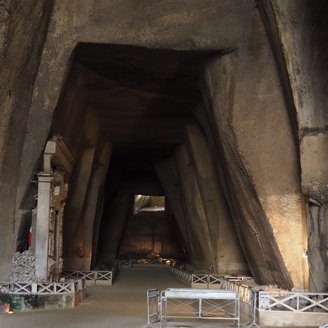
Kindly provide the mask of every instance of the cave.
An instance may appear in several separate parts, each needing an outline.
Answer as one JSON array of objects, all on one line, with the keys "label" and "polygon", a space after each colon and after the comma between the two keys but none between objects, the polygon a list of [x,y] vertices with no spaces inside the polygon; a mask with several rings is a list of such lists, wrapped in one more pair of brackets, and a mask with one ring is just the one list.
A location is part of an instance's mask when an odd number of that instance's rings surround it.
[{"label": "cave", "polygon": [[[32,228],[40,189],[38,183],[43,171],[56,173],[56,192],[65,200],[54,215],[63,214],[63,256],[65,269],[87,270],[108,267],[115,259],[133,257],[137,260],[172,257],[200,271],[211,269],[220,274],[251,274],[258,284],[274,284],[287,289],[296,288],[327,291],[327,130],[326,91],[327,51],[321,47],[327,37],[326,12],[311,2],[257,1],[230,1],[192,0],[189,7],[182,1],[85,1],[83,6],[76,0],[50,1],[28,0],[28,4],[12,1],[0,5],[0,16],[4,23],[0,33],[2,73],[0,96],[2,107],[0,145],[0,207],[2,211],[0,239],[0,277],[5,281],[11,274],[13,256],[29,247],[26,237],[30,228],[41,240],[46,230]],[[165,211],[134,211],[136,196],[165,197]],[[69,154],[65,163],[53,151],[57,146]],[[38,250],[46,257],[46,249],[39,246]]]},{"label": "cave", "polygon": [[[220,184],[215,162],[210,150],[213,144],[211,133],[204,131],[209,123],[205,109],[201,87],[205,67],[212,61],[224,55],[226,51],[220,50],[196,51],[182,51],[167,49],[152,49],[122,45],[98,44],[79,44],[74,51],[72,60],[55,114],[49,136],[61,136],[66,140],[76,155],[76,166],[71,177],[69,194],[65,210],[64,231],[64,261],[66,269],[89,270],[93,268],[108,267],[118,258],[146,258],[152,255],[186,262],[201,270],[213,267],[223,273],[245,273],[249,272]],[[142,212],[135,215],[133,211],[133,200],[136,194],[165,196],[166,207],[164,213]],[[156,248],[156,237],[162,246]],[[208,234],[212,238],[203,238]]]}]

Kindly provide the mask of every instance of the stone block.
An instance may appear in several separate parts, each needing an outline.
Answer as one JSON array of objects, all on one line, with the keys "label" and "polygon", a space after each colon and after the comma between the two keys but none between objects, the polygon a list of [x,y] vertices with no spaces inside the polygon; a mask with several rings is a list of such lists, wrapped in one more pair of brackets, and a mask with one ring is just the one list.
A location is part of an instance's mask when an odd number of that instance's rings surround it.
[{"label": "stone block", "polygon": [[321,133],[314,135],[307,135],[303,137],[301,144],[301,158],[302,180],[302,190],[304,194],[324,202],[328,202],[328,172],[327,168],[328,156],[328,134]]}]

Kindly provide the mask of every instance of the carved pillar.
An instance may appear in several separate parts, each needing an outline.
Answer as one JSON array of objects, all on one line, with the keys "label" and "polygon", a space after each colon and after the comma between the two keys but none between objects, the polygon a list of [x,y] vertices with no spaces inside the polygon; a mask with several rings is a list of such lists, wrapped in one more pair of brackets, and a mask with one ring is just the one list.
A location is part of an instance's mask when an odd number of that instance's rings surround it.
[{"label": "carved pillar", "polygon": [[59,279],[63,266],[63,261],[62,257],[63,249],[63,215],[68,186],[67,182],[73,166],[74,157],[62,138],[54,138],[47,143],[44,155],[43,171],[38,174],[38,198],[36,215],[32,218],[36,220],[32,224],[35,228],[35,241],[32,247],[35,251],[36,263],[36,278],[43,281]]},{"label": "carved pillar", "polygon": [[48,256],[49,234],[49,223],[50,209],[52,181],[53,177],[48,174],[39,174],[38,179],[38,204],[37,208],[36,229],[35,243],[36,269],[36,278],[39,280],[47,280],[48,276]]}]

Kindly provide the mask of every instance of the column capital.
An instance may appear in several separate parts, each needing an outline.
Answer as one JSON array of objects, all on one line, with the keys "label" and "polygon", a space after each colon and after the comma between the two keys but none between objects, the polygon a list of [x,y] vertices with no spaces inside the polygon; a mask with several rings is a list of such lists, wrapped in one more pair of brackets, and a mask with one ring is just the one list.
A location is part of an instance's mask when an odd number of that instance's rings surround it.
[{"label": "column capital", "polygon": [[53,182],[51,181],[55,178],[51,175],[46,173],[41,172],[39,173],[38,174],[38,182],[41,183],[48,183]]}]

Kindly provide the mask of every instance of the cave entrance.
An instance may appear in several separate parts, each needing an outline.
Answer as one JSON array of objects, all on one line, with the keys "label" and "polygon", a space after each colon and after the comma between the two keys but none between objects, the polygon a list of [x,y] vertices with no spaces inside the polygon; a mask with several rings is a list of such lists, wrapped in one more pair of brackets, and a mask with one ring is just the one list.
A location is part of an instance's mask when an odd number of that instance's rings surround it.
[{"label": "cave entrance", "polygon": [[[141,214],[145,212],[152,212],[152,214],[159,212],[164,212],[165,214],[165,196],[140,195],[136,194],[138,195],[134,195],[133,203],[133,211],[134,215]],[[161,214],[163,213],[158,213]]]},{"label": "cave entrance", "polygon": [[168,206],[165,206],[165,195],[134,195],[133,197],[133,206],[127,219],[118,249],[117,257],[123,261],[134,260],[138,263],[146,264],[151,263],[173,263],[178,260],[182,262],[186,260],[177,235],[178,229],[176,225],[175,220]]},{"label": "cave entrance", "polygon": [[[66,269],[88,270],[95,267],[105,267],[128,249],[138,248],[142,235],[150,246],[150,251],[166,248],[166,254],[170,248],[170,256],[188,261],[197,267],[206,268],[211,265],[221,272],[243,272],[247,269],[219,181],[216,171],[215,157],[209,137],[210,132],[199,118],[199,112],[204,116],[204,101],[200,86],[206,65],[212,60],[221,56],[223,52],[216,50],[191,51],[162,49],[152,49],[129,46],[97,44],[79,44],[75,50],[62,94],[55,113],[51,133],[62,136],[70,145],[76,155],[77,160],[71,178],[64,222],[64,263]],[[135,216],[135,195],[165,196],[165,211],[150,218],[148,211],[140,211]],[[161,246],[156,245],[161,237]]]},{"label": "cave entrance", "polygon": [[185,249],[181,241],[179,228],[156,171],[154,162],[158,156],[158,152],[164,156],[170,156],[171,151],[156,148],[144,149],[137,147],[129,150],[113,149],[109,171],[107,179],[106,203],[102,217],[100,230],[108,233],[99,235],[98,248],[94,266],[102,268],[110,267],[111,263],[117,259],[125,263],[133,261],[137,263],[162,263],[180,261],[186,261]]}]

